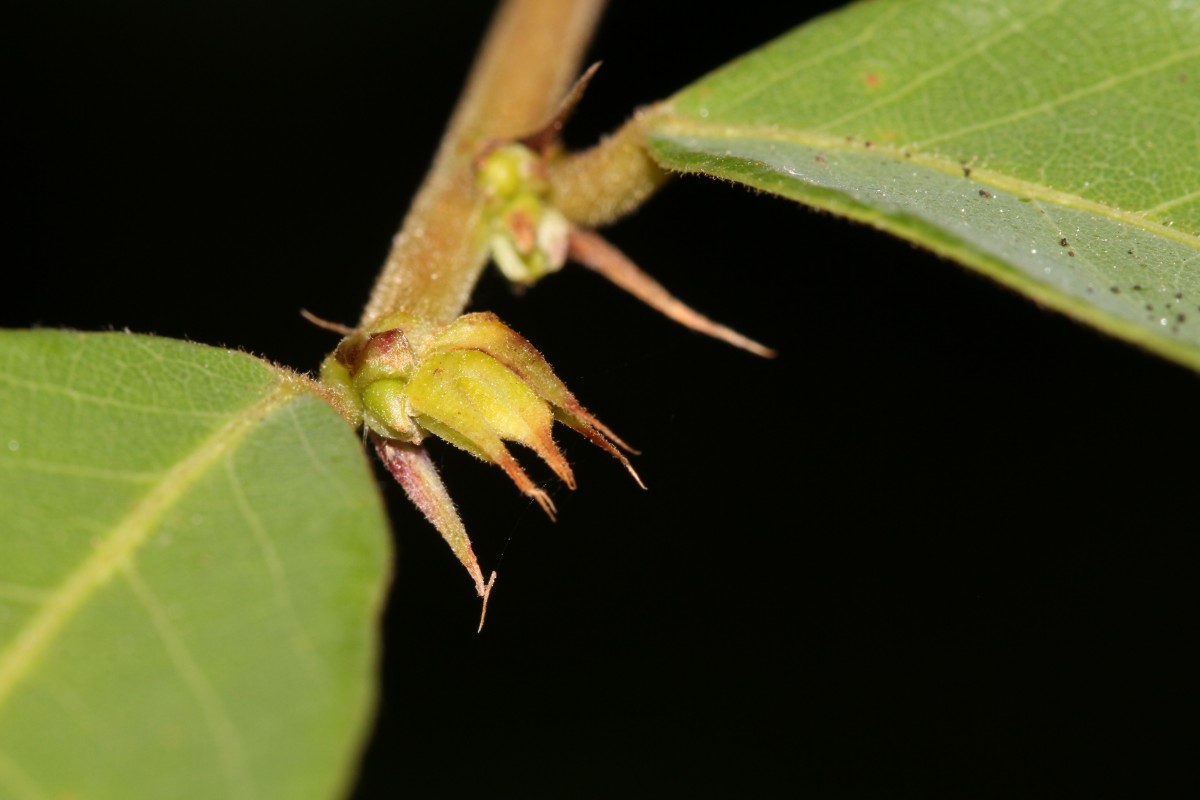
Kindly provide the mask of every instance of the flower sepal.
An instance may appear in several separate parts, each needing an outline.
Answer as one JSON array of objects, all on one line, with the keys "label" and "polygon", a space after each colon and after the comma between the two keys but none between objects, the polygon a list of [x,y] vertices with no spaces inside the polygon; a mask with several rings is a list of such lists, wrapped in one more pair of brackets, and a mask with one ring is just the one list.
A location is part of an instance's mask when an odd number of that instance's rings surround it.
[{"label": "flower sepal", "polygon": [[496,573],[485,581],[462,521],[422,443],[431,434],[485,461],[500,466],[521,491],[536,502],[553,519],[556,511],[550,496],[529,477],[507,446],[516,443],[535,452],[570,489],[576,487],[573,470],[553,439],[553,423],[561,422],[619,460],[644,489],[642,482],[621,450],[634,451],[577,401],[536,348],[491,313],[471,313],[441,327],[405,314],[386,315],[370,328],[350,333],[321,367],[321,378],[333,402],[355,426],[362,425],[386,466],[428,520],[435,525],[472,578],[485,607]]}]

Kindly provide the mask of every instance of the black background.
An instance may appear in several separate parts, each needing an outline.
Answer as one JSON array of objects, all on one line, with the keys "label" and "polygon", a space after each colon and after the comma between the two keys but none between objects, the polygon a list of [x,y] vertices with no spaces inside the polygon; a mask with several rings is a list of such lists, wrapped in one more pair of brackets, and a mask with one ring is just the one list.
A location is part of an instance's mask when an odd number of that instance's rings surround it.
[{"label": "black background", "polygon": [[[380,472],[395,526],[399,559],[385,623],[382,705],[354,796],[645,797],[655,796],[1036,797],[1159,793],[1195,756],[1175,725],[1193,726],[1199,385],[1194,375],[1041,309],[961,269],[862,227],[713,181],[680,180],[607,235],[694,306],[781,350],[766,362],[677,328],[581,269],[569,269],[520,298],[489,273],[472,307],[493,310],[538,345],[581,400],[644,453],[635,462],[651,491],[640,492],[617,464],[565,432],[559,437],[577,469],[578,491],[551,485],[561,519],[551,524],[498,473],[446,447],[432,446],[486,565],[501,573],[485,631],[475,635],[477,600],[445,546]],[[351,323],[430,159],[489,14],[482,2],[170,3],[110,1],[30,4],[12,19],[3,132],[8,239],[0,325],[135,330],[242,348],[300,369],[312,369],[336,339],[301,320],[299,308]],[[737,3],[717,18],[690,5],[616,0],[588,57],[606,62],[567,134],[571,145],[586,146],[640,104],[657,99],[821,10],[818,5]]]}]

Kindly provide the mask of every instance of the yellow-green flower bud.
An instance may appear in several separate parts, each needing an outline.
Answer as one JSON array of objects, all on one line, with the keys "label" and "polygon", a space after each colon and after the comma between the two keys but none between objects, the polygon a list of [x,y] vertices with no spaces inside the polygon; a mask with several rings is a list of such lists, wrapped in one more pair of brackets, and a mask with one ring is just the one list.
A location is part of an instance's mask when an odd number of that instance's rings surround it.
[{"label": "yellow-green flower bud", "polygon": [[407,384],[403,379],[385,378],[368,383],[362,390],[361,395],[365,425],[371,430],[387,438],[415,444],[419,444],[423,438],[423,432],[412,418],[408,401]]},{"label": "yellow-green flower bud", "polygon": [[571,468],[553,440],[552,427],[557,419],[620,460],[633,473],[632,468],[616,446],[625,444],[581,406],[535,348],[489,312],[465,315],[441,328],[406,317],[390,316],[382,324],[402,323],[405,327],[363,332],[347,338],[337,350],[337,360],[322,368],[322,378],[334,393],[351,393],[367,429],[384,439],[417,444],[429,433],[501,467],[525,494],[533,498],[552,516],[554,508],[548,496],[528,477],[504,443],[513,441],[534,451],[571,488],[575,487]]}]

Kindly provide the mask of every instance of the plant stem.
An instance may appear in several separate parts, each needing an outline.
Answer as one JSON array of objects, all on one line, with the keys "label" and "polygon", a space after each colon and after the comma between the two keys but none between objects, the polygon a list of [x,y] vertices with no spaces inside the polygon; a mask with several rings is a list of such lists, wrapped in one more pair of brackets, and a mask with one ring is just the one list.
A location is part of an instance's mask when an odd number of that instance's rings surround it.
[{"label": "plant stem", "polygon": [[552,189],[551,203],[571,221],[586,228],[596,228],[612,222],[639,207],[667,180],[670,175],[651,158],[644,145],[645,129],[655,116],[669,110],[664,102],[641,109],[618,130],[590,149],[551,160],[548,165]]},{"label": "plant stem", "polygon": [[485,262],[486,245],[479,233],[483,199],[475,186],[472,161],[489,141],[525,136],[547,122],[575,75],[605,0],[507,0],[496,14],[431,168],[397,236],[359,322],[363,328],[389,312],[403,311],[430,322],[448,322],[463,312]]}]

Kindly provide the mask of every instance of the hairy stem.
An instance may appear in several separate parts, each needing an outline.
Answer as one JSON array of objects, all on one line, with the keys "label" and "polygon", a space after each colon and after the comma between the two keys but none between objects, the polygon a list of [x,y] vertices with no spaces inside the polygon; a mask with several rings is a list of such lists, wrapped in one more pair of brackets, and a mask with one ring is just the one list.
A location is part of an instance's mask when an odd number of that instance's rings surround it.
[{"label": "hairy stem", "polygon": [[569,219],[578,225],[590,228],[600,227],[628,214],[644,203],[668,178],[669,174],[655,163],[644,147],[645,130],[656,115],[666,111],[664,103],[641,109],[619,129],[588,150],[567,155],[549,162],[552,204]]},{"label": "hairy stem", "polygon": [[482,199],[475,186],[472,161],[489,141],[525,136],[547,122],[577,73],[583,53],[604,5],[603,0],[507,0],[496,14],[430,171],[415,198],[374,287],[359,324],[363,328],[389,312],[402,311],[432,322],[448,322],[462,313],[486,260],[485,243],[479,235]]}]

